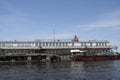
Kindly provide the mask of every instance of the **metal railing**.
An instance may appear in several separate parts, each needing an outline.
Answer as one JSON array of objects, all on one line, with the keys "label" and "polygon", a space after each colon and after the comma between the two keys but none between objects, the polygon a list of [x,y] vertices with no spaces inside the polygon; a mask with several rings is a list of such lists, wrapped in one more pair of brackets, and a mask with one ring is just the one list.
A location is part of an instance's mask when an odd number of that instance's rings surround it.
[{"label": "metal railing", "polygon": [[114,47],[112,46],[86,46],[88,47],[84,46],[37,46],[33,47],[0,47],[2,49],[51,49],[64,48],[115,48],[115,45]]}]

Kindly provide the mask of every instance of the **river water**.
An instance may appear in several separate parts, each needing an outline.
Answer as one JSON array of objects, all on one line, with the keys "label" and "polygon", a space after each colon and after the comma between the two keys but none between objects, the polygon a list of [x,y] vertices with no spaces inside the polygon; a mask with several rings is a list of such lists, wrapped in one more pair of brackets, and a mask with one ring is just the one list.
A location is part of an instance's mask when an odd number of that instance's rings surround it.
[{"label": "river water", "polygon": [[103,61],[89,62],[73,61],[68,61],[62,62],[64,61],[58,62],[31,62],[25,63],[27,62],[17,63],[0,63],[0,80],[120,80],[120,60],[117,60],[113,61]]}]

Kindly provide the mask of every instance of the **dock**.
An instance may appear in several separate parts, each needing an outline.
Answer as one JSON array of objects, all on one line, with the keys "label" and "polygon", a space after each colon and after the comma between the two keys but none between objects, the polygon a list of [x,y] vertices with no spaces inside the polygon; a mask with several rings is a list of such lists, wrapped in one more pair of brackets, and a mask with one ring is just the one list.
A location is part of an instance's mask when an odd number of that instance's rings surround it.
[{"label": "dock", "polygon": [[85,40],[79,40],[77,36],[75,35],[73,39],[58,39],[52,40],[54,39],[44,39],[29,41],[16,41],[18,40],[10,41],[0,41],[0,60],[1,62],[6,61],[14,61],[12,62],[19,61],[56,61],[61,60],[62,62],[62,60],[66,61],[67,60],[71,60],[70,56],[71,54],[70,50],[76,49],[83,50],[87,51],[88,54],[93,55],[97,53],[105,53],[109,52],[108,53],[114,50],[115,51],[117,51],[117,46],[115,45],[110,45],[110,42],[107,40],[89,40],[83,41]]}]

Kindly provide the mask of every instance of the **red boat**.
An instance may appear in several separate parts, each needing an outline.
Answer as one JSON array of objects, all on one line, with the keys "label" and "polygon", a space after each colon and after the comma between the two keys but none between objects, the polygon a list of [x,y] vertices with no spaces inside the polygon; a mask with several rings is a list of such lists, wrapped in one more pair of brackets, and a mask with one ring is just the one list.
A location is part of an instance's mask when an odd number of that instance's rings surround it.
[{"label": "red boat", "polygon": [[77,50],[71,50],[71,56],[72,54],[71,58],[74,60],[88,61],[95,61],[108,60],[120,60],[120,55],[118,54],[108,53],[110,54],[95,54],[93,55],[87,54],[87,51]]}]

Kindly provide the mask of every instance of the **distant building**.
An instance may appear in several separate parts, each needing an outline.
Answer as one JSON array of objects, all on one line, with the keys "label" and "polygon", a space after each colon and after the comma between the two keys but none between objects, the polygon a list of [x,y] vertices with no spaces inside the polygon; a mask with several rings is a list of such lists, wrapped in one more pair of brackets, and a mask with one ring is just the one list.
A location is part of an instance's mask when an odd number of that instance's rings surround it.
[{"label": "distant building", "polygon": [[88,54],[93,54],[105,52],[110,52],[112,48],[110,45],[110,42],[106,40],[89,40],[85,41],[79,40],[77,36],[75,35],[74,39],[68,39],[70,40],[63,39],[53,40],[49,39],[49,40],[44,39],[32,41],[15,41],[17,40],[13,41],[0,41],[0,54],[4,54],[6,55],[13,54],[17,55],[15,54],[52,54],[65,55],[70,54],[70,50],[73,49],[87,50],[88,52]]}]

